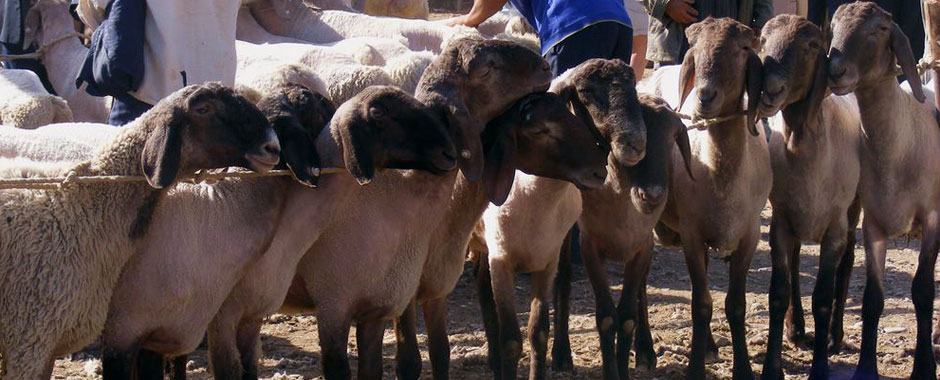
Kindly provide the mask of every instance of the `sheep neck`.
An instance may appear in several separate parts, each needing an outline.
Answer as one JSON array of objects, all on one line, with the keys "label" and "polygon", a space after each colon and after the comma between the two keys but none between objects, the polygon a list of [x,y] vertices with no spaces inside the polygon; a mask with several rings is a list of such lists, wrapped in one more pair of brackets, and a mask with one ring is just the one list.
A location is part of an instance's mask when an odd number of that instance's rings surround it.
[{"label": "sheep neck", "polygon": [[743,163],[747,148],[747,138],[763,138],[750,136],[745,125],[747,119],[743,116],[711,126],[704,132],[711,143],[707,145],[706,163],[714,174],[718,183],[733,183]]},{"label": "sheep neck", "polygon": [[877,157],[879,162],[890,163],[901,160],[901,154],[910,147],[917,145],[915,139],[917,134],[912,132],[912,125],[905,123],[899,123],[897,112],[909,109],[907,101],[916,102],[910,94],[905,94],[893,75],[869,86],[856,89],[855,93],[858,105],[861,123],[863,147],[870,152],[870,156]]},{"label": "sheep neck", "polygon": [[321,168],[346,168],[343,157],[344,151],[342,142],[338,128],[331,123],[328,128],[324,128],[318,136],[315,142],[318,156],[319,156]]},{"label": "sheep neck", "polygon": [[483,179],[471,183],[461,172],[457,177],[448,207],[446,222],[447,236],[469,237],[476,223],[482,215],[489,203],[486,193],[483,186]]},{"label": "sheep neck", "polygon": [[[814,108],[818,111],[804,118],[800,114],[806,112],[806,108],[794,103],[786,106],[781,112],[784,121],[783,128],[783,136],[786,143],[788,158],[794,158],[798,157],[807,158],[816,157],[828,148],[829,131],[824,124],[824,118],[821,109],[822,99]],[[797,130],[803,131],[797,135]]]}]

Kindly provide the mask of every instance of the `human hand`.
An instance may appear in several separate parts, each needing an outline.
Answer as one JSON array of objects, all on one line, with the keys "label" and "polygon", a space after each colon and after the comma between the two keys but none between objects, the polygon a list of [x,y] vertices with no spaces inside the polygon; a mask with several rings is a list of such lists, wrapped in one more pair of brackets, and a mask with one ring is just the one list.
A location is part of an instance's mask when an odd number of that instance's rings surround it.
[{"label": "human hand", "polygon": [[456,16],[449,18],[441,20],[440,22],[442,22],[446,25],[452,27],[459,25],[466,25],[466,17],[463,15],[458,15],[460,16]]},{"label": "human hand", "polygon": [[668,17],[680,24],[686,25],[698,21],[697,17],[700,13],[691,6],[694,0],[671,0],[666,4],[665,12]]}]

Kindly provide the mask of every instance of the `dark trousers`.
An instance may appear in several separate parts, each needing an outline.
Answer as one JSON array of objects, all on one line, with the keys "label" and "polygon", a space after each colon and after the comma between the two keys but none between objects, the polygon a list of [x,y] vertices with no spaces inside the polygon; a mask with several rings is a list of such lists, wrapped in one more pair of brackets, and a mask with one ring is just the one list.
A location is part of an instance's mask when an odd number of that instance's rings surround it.
[{"label": "dark trousers", "polygon": [[601,22],[588,26],[573,34],[556,44],[545,54],[545,58],[551,66],[552,71],[555,77],[591,58],[620,59],[629,64],[632,51],[632,41],[633,35],[632,28],[616,22]]},{"label": "dark trousers", "polygon": [[109,116],[109,124],[117,126],[122,126],[132,121],[150,109],[152,105],[141,101],[127,94],[114,97]]},{"label": "dark trousers", "polygon": [[[12,60],[3,62],[3,69],[24,69],[33,71],[38,75],[45,89],[51,94],[57,95],[49,80],[45,67],[39,60],[31,59],[25,59],[23,60]],[[12,55],[26,54],[35,52],[36,48],[29,48],[25,49],[19,44],[0,43],[0,48],[3,54]]]}]

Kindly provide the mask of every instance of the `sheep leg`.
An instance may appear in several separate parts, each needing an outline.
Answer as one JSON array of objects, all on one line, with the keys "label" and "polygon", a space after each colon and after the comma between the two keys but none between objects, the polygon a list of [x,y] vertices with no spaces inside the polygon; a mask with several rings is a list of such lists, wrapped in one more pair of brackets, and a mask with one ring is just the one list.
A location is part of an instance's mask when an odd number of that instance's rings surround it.
[{"label": "sheep leg", "polygon": [[528,334],[531,350],[529,380],[543,380],[547,378],[547,357],[548,335],[550,331],[549,304],[555,272],[556,268],[552,267],[547,270],[532,274],[532,302],[530,308],[528,328]]},{"label": "sheep leg", "polygon": [[682,234],[683,251],[690,277],[692,292],[691,310],[692,314],[692,336],[687,378],[691,380],[706,379],[705,363],[706,351],[709,351],[709,335],[713,304],[708,284],[707,271],[707,254],[706,247],[697,236],[689,236],[690,234]]},{"label": "sheep leg", "polygon": [[835,291],[835,276],[837,269],[837,265],[844,251],[847,226],[844,218],[839,218],[826,232],[821,244],[818,273],[813,295],[812,307],[816,329],[813,360],[810,375],[811,379],[828,379],[828,362],[829,328],[832,316],[832,309]]},{"label": "sheep leg", "polygon": [[261,340],[260,336],[263,320],[253,320],[251,321],[244,321],[238,326],[237,333],[237,345],[240,355],[241,366],[243,373],[242,380],[257,380],[259,372],[259,365],[261,358]]},{"label": "sheep leg", "polygon": [[745,322],[746,314],[746,281],[751,262],[760,236],[759,227],[759,222],[755,221],[752,230],[741,241],[738,248],[732,254],[729,273],[729,289],[725,301],[725,307],[726,315],[731,331],[734,357],[732,378],[738,380],[753,379],[754,377],[751,369],[747,343]]},{"label": "sheep leg", "polygon": [[861,347],[859,359],[853,380],[878,379],[877,361],[876,357],[877,351],[877,337],[879,320],[884,308],[884,287],[883,282],[886,251],[887,235],[871,222],[866,217],[862,224],[863,238],[866,254],[866,285],[863,297],[862,316],[863,322]]},{"label": "sheep leg", "polygon": [[502,379],[500,370],[501,352],[499,342],[499,322],[496,310],[496,306],[494,298],[488,259],[485,255],[481,255],[477,260],[475,269],[478,292],[478,299],[481,306],[481,312],[487,341],[488,355],[488,364],[496,380]]},{"label": "sheep leg", "polygon": [[[38,347],[42,347],[38,337],[24,341],[21,339],[11,339],[10,335],[5,335],[3,341],[11,343],[4,348],[0,348],[0,358],[2,358],[2,366],[0,366],[0,379],[9,380],[51,379],[54,366],[54,358],[49,354],[42,354],[43,352],[51,353],[52,349],[45,350],[37,349]],[[37,358],[37,354],[45,356],[45,358]]]},{"label": "sheep leg", "polygon": [[426,301],[422,306],[428,338],[428,349],[432,369],[433,379],[438,380],[447,380],[449,377],[450,354],[451,350],[448,337],[447,328],[447,302],[446,297]]},{"label": "sheep leg", "polygon": [[602,356],[602,370],[604,379],[613,380],[619,379],[619,373],[617,361],[615,342],[616,334],[615,326],[619,326],[616,308],[609,290],[609,282],[607,278],[604,261],[597,246],[588,235],[582,234],[580,243],[583,262],[595,296],[596,310],[596,324],[599,336]]},{"label": "sheep leg", "polygon": [[789,255],[795,245],[795,240],[787,222],[778,215],[773,215],[771,222],[769,237],[771,250],[772,268],[770,287],[768,296],[769,300],[769,325],[767,349],[762,372],[762,379],[766,380],[775,379],[783,379],[783,374],[781,362],[783,331],[787,312],[789,307],[791,286],[790,285],[791,277],[789,273],[792,269]]},{"label": "sheep leg", "polygon": [[359,322],[356,327],[356,334],[358,349],[358,371],[357,378],[361,380],[368,379],[377,380],[381,380],[383,372],[382,363],[382,344],[385,327],[385,321],[381,319]]},{"label": "sheep leg", "polygon": [[935,296],[934,277],[937,254],[940,249],[940,211],[934,210],[929,213],[922,223],[923,229],[923,235],[917,270],[912,281],[911,290],[917,321],[917,340],[914,359],[914,368],[910,379],[937,379],[937,367],[932,346],[933,305]]},{"label": "sheep leg", "polygon": [[318,320],[318,334],[320,341],[321,355],[321,359],[323,363],[323,374],[325,379],[332,380],[349,380],[351,377],[351,371],[348,360],[347,348],[347,344],[349,336],[350,322],[347,318],[329,316],[321,313],[317,316]]},{"label": "sheep leg", "polygon": [[[129,380],[135,378],[134,373],[135,362],[138,352],[138,347],[136,343],[128,348],[104,347],[102,351],[102,380],[120,380],[124,379]],[[16,356],[5,357],[4,358],[5,363],[4,370],[18,368],[11,360]],[[9,376],[5,373],[1,378],[6,379],[13,379],[22,378],[14,375]]]},{"label": "sheep leg", "polygon": [[789,271],[790,279],[789,284],[791,289],[789,295],[791,299],[789,309],[786,315],[787,338],[795,345],[805,345],[808,341],[805,330],[805,313],[803,308],[800,287],[800,255],[801,245],[799,240],[795,239],[790,252],[789,267]]},{"label": "sheep leg", "polygon": [[403,380],[417,380],[420,376],[422,369],[422,364],[417,340],[416,323],[416,301],[412,300],[399,318],[395,319],[395,325],[397,349],[396,354],[396,368],[398,379]]},{"label": "sheep leg", "polygon": [[150,350],[142,349],[137,353],[136,366],[137,380],[163,380],[165,375],[164,371],[165,369],[166,357],[162,354]]},{"label": "sheep leg", "polygon": [[186,380],[187,376],[186,370],[188,361],[188,355],[184,354],[173,358],[171,363],[169,372],[173,380]]},{"label": "sheep leg", "polygon": [[518,364],[522,354],[522,336],[517,317],[514,303],[515,299],[514,273],[510,264],[500,259],[490,259],[490,273],[499,327],[499,342],[501,354],[500,367],[503,379],[516,379]]},{"label": "sheep leg", "polygon": [[[637,325],[635,333],[635,366],[638,371],[651,371],[655,369],[657,360],[649,320],[649,314],[647,294],[647,280],[650,269],[649,264],[641,276],[641,283],[638,290],[638,296],[637,300],[638,306]],[[649,253],[651,260],[652,252],[652,248],[650,248]]]},{"label": "sheep leg", "polygon": [[243,369],[241,363],[239,350],[237,342],[237,335],[238,319],[235,315],[231,315],[227,313],[219,313],[210,324],[208,330],[209,352],[209,367],[215,379],[222,380],[240,380],[243,376]]},{"label": "sheep leg", "polygon": [[553,299],[555,308],[554,323],[554,337],[552,351],[552,371],[574,371],[573,359],[571,353],[569,333],[570,299],[571,292],[572,270],[570,258],[572,235],[570,231],[565,238],[560,251],[557,274],[555,280],[554,295]]},{"label": "sheep leg", "polygon": [[833,308],[833,313],[831,317],[829,352],[830,355],[836,354],[841,351],[844,334],[843,323],[845,306],[849,282],[854,264],[855,253],[856,235],[861,209],[860,201],[857,196],[848,210],[848,228],[846,234],[846,244],[842,255],[839,261],[839,266],[836,275],[835,292],[835,296]]},{"label": "sheep leg", "polygon": [[624,263],[623,288],[617,309],[618,321],[616,361],[620,379],[626,380],[630,378],[629,368],[630,356],[639,313],[638,306],[638,296],[644,275],[649,265],[650,257],[648,253],[651,247],[641,249],[632,259]]}]

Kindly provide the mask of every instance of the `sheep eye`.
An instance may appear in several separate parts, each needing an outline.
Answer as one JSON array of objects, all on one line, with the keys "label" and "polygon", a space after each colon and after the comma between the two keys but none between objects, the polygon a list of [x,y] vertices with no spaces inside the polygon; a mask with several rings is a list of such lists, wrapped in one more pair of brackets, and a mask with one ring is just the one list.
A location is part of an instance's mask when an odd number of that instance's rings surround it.
[{"label": "sheep eye", "polygon": [[376,118],[381,118],[385,116],[385,111],[378,107],[370,107],[369,109],[369,113],[371,117]]},{"label": "sheep eye", "polygon": [[195,108],[195,111],[198,115],[203,116],[207,115],[212,111],[212,107],[209,103],[204,103],[199,105]]}]

